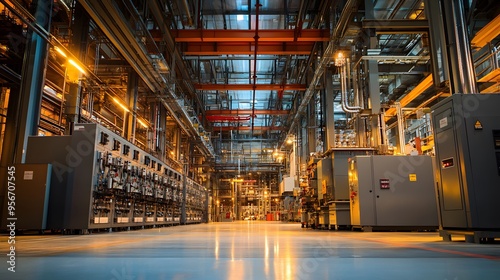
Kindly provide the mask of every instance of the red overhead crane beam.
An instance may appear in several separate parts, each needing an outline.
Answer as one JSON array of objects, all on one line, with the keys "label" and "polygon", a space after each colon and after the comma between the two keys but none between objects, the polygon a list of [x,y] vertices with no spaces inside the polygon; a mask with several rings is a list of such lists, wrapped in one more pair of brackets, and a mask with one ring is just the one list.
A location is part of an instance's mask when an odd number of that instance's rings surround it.
[{"label": "red overhead crane beam", "polygon": [[210,122],[246,122],[250,120],[252,118],[249,116],[242,116],[224,115],[208,115],[207,117],[206,115],[206,120]]},{"label": "red overhead crane beam", "polygon": [[[214,132],[221,131],[229,131],[233,130],[242,131],[251,131],[252,127],[250,126],[222,126],[218,127],[216,126],[212,128]],[[284,127],[272,126],[274,127],[268,126],[253,126],[253,131],[281,131],[285,129]]]},{"label": "red overhead crane beam", "polygon": [[247,115],[245,116],[252,115],[253,112],[256,115],[286,115],[290,113],[290,111],[288,110],[257,110],[259,109],[253,110],[250,109],[246,110],[206,110],[205,112],[207,116],[211,116],[230,115]]},{"label": "red overhead crane beam", "polygon": [[[213,42],[207,43],[200,42],[196,43],[183,43],[180,47],[182,54],[186,56],[217,55],[255,55],[255,43],[249,42],[230,42],[232,43],[225,42],[219,43]],[[257,54],[260,55],[310,55],[314,42],[259,42]]]},{"label": "red overhead crane beam", "polygon": [[[255,30],[221,30],[199,29],[182,29],[182,30],[171,31],[177,43],[184,42],[255,42]],[[329,30],[323,29],[303,29],[297,34],[295,29],[279,30],[260,29],[258,30],[259,38],[258,37],[259,43],[264,42],[308,42],[329,41]],[[156,38],[155,34],[151,34]]]},{"label": "red overhead crane beam", "polygon": [[[200,83],[194,85],[196,90],[254,90],[254,84],[198,84]],[[306,90],[306,84],[289,84],[285,85],[275,84],[256,84],[255,86],[255,90],[268,90],[266,91],[274,90],[279,91],[279,90],[302,91]]]}]

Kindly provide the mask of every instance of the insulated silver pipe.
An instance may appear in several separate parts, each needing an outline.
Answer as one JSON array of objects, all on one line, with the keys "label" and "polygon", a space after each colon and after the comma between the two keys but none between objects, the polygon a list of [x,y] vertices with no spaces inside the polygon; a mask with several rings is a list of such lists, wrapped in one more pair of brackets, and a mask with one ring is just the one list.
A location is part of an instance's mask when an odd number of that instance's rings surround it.
[{"label": "insulated silver pipe", "polygon": [[349,89],[348,85],[347,68],[349,61],[350,60],[346,59],[346,63],[344,63],[340,66],[341,78],[341,102],[342,110],[347,113],[358,113],[361,109],[361,107],[357,106],[351,107],[348,103],[348,93]]}]

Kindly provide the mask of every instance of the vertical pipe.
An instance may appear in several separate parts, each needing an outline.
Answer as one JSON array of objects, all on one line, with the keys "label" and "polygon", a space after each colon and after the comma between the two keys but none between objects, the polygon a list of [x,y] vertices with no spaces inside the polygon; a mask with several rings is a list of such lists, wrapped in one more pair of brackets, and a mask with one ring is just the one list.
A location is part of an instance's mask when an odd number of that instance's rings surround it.
[{"label": "vertical pipe", "polygon": [[400,154],[405,154],[405,148],[406,142],[405,144],[404,127],[404,122],[403,113],[400,102],[396,102],[395,105],[396,106],[397,122],[399,146]]},{"label": "vertical pipe", "polygon": [[453,0],[449,1],[442,1],[447,30],[448,42],[450,57],[450,62],[452,77],[452,82],[450,83],[452,86],[451,93],[462,93],[466,94],[479,93],[479,92],[476,82],[476,76],[471,52],[469,39],[466,26],[463,0]]}]

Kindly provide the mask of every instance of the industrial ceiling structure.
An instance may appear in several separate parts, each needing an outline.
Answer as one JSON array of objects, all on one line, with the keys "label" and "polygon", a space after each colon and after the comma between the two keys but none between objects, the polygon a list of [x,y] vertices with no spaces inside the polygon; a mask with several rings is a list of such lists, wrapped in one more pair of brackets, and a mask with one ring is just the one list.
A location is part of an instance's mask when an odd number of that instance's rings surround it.
[{"label": "industrial ceiling structure", "polygon": [[[127,114],[132,115],[141,123],[133,140],[146,149],[160,153],[173,164],[181,165],[184,158],[193,158],[191,166],[196,174],[217,173],[222,179],[252,173],[277,175],[284,171],[283,160],[288,160],[291,151],[301,150],[302,163],[312,154],[320,155],[339,143],[327,137],[327,119],[333,115],[335,131],[354,130],[356,116],[363,116],[366,123],[383,122],[387,131],[393,129],[397,119],[395,103],[404,108],[426,108],[450,94],[449,83],[437,83],[433,72],[432,49],[429,33],[431,12],[427,9],[428,0],[287,0],[283,1],[245,0],[164,0],[54,1],[51,31],[48,35],[38,28],[29,9],[30,1],[0,1],[3,8],[3,22],[34,30],[47,38],[51,47],[46,92],[59,93],[68,91],[62,61],[57,49],[80,62],[86,79],[75,82],[84,88],[81,96],[79,121],[100,121],[126,135],[125,122]],[[469,36],[472,40],[474,58],[481,92],[495,91],[498,86],[498,73],[493,62],[497,55],[500,4],[495,0],[461,1]],[[55,123],[42,118],[40,126],[54,134],[65,134],[68,130],[62,117]],[[398,145],[390,141],[373,143],[374,129],[354,142],[358,146],[378,148],[381,144]],[[2,49],[3,70],[8,68],[15,55],[12,51]],[[2,73],[2,83],[7,83],[17,76],[8,77],[9,70]],[[175,129],[180,129],[182,142],[172,141]],[[131,88],[137,91],[137,101],[129,100]],[[166,131],[159,130],[162,116],[166,118]],[[88,19],[88,26],[81,27],[81,18]],[[287,146],[286,140],[296,141],[294,147]],[[87,31],[72,31],[75,26]],[[62,109],[54,114],[64,114]]]}]

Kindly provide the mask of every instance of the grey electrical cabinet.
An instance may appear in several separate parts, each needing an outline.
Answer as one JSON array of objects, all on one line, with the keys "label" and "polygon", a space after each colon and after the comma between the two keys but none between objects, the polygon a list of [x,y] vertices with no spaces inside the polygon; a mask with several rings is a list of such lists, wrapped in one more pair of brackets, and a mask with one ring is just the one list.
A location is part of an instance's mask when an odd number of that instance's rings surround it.
[{"label": "grey electrical cabinet", "polygon": [[[167,225],[180,223],[182,204],[186,205],[185,209],[186,223],[202,222],[202,215],[206,212],[206,192],[202,186],[190,178],[184,178],[179,169],[170,166],[124,139],[118,134],[100,124],[75,124],[73,134],[69,136],[33,136],[28,139],[26,162],[35,164],[48,163],[52,166],[48,204],[46,228],[56,230],[78,230],[124,228]],[[47,199],[40,196],[40,200]]]},{"label": "grey electrical cabinet", "polygon": [[47,228],[48,211],[51,180],[51,172],[52,168],[51,164],[15,164],[12,169],[15,174],[14,178],[15,185],[9,186],[9,195],[6,197],[13,197],[15,200],[8,200],[15,210],[11,211],[6,206],[4,210],[7,219],[2,224],[2,228],[6,228],[6,222],[9,223],[10,219],[16,222],[16,230],[43,230]]},{"label": "grey electrical cabinet", "polygon": [[328,200],[333,198],[331,196],[333,187],[333,179],[332,158],[326,158],[321,160],[317,164],[317,187],[318,199],[323,199]]},{"label": "grey electrical cabinet", "polygon": [[426,156],[401,156],[375,155],[373,156],[357,156],[350,159],[349,166],[349,179],[351,192],[350,197],[351,221],[352,227],[366,229],[380,228],[385,229],[438,229],[438,221],[437,205],[435,196],[432,157]]},{"label": "grey electrical cabinet", "polygon": [[432,120],[434,131],[438,185],[440,222],[443,229],[480,230],[500,230],[500,94],[455,94],[432,107]]}]

